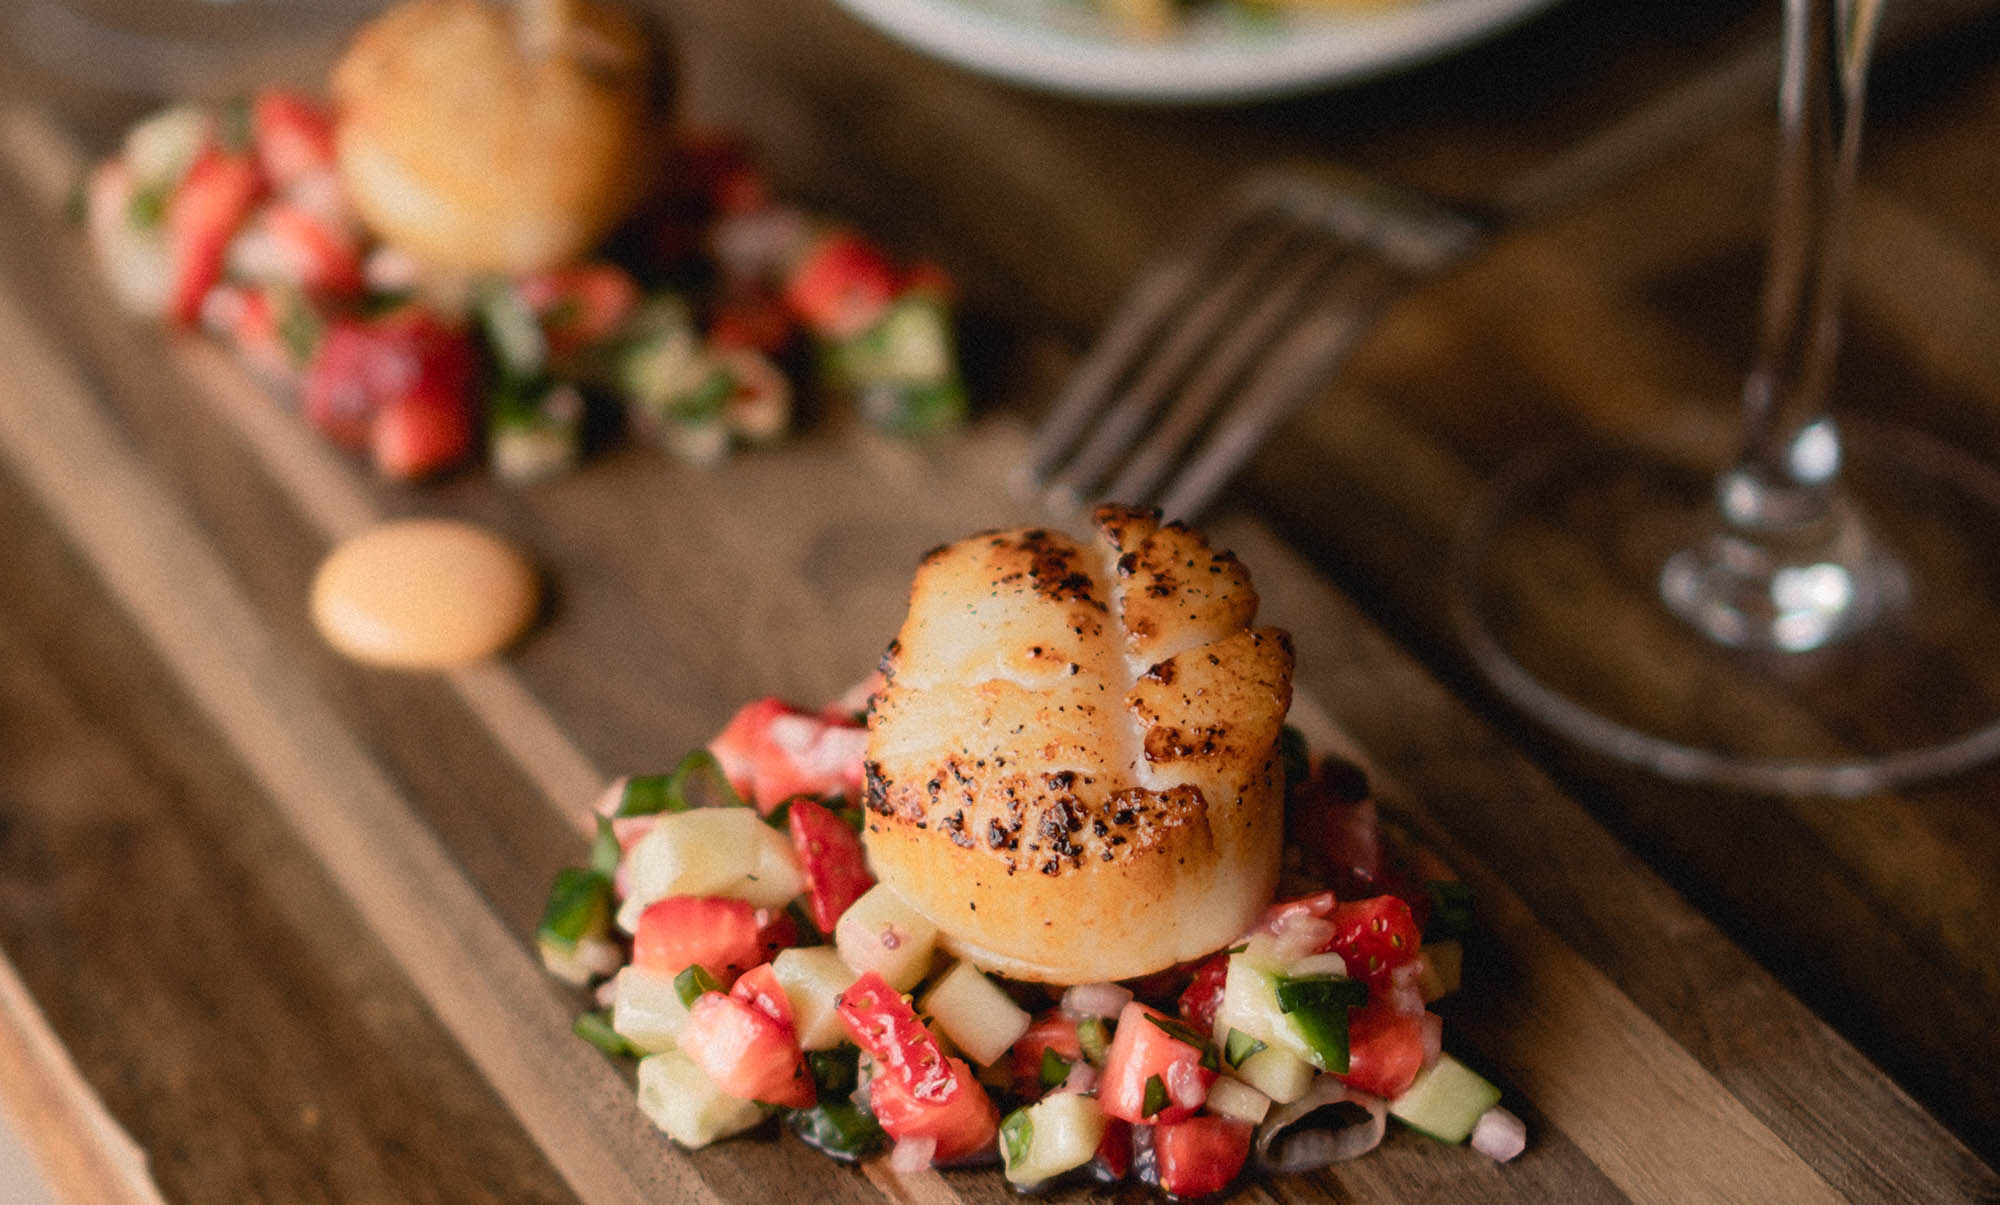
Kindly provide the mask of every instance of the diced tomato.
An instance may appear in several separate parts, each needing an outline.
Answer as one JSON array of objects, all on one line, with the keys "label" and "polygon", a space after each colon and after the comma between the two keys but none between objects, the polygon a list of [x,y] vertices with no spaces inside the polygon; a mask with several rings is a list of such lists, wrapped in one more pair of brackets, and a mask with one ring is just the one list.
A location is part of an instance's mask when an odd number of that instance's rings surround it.
[{"label": "diced tomato", "polygon": [[750,969],[738,977],[731,989],[731,994],[750,1003],[779,1023],[789,1032],[795,1026],[793,1010],[772,965],[767,962]]},{"label": "diced tomato", "polygon": [[1415,960],[1420,951],[1421,935],[1407,902],[1391,894],[1368,899],[1341,903],[1333,911],[1334,934],[1326,948],[1340,954],[1346,962],[1348,975],[1368,983],[1372,992],[1385,985],[1394,969]]},{"label": "diced tomato", "polygon": [[1010,1050],[1010,1084],[1015,1095],[1023,1099],[1032,1099],[1042,1095],[1049,1089],[1043,1084],[1042,1073],[1045,1052],[1051,1051],[1071,1064],[1083,1057],[1075,1018],[1058,1010],[1051,1010],[1036,1018]]},{"label": "diced tomato", "polygon": [[255,167],[248,158],[210,146],[198,157],[167,203],[166,226],[174,267],[167,318],[186,327],[197,322],[203,297],[221,278],[224,259],[229,242],[261,196],[263,185]]},{"label": "diced tomato", "polygon": [[1098,1098],[1105,1114],[1135,1123],[1163,1123],[1181,1120],[1194,1114],[1205,1100],[1207,1090],[1217,1076],[1207,1050],[1168,1031],[1186,1028],[1186,1024],[1134,999],[1122,1010],[1098,1083]]},{"label": "diced tomato", "polygon": [[745,901],[713,897],[671,896],[654,902],[641,912],[634,936],[632,964],[670,976],[698,964],[728,986],[746,971],[768,961],[778,951],[797,942],[797,927],[787,912],[757,909]]},{"label": "diced tomato", "polygon": [[806,899],[810,918],[823,934],[831,934],[838,920],[851,904],[875,884],[859,836],[840,817],[811,799],[794,799],[787,813],[787,823],[806,885]]},{"label": "diced tomato", "polygon": [[935,1141],[934,1162],[947,1165],[991,1148],[998,1130],[998,1109],[963,1059],[947,1058],[941,1081],[922,1093],[895,1075],[879,1076],[870,1083],[870,1107],[883,1130],[896,1141],[927,1138]]},{"label": "diced tomato", "polygon": [[1406,1013],[1384,1005],[1373,1004],[1349,1011],[1349,1071],[1339,1077],[1350,1086],[1386,1098],[1395,1098],[1408,1089],[1423,1065],[1424,1045],[1422,1015]]},{"label": "diced tomato", "polygon": [[1287,794],[1286,825],[1288,841],[1302,852],[1307,870],[1343,896],[1351,898],[1377,893],[1382,863],[1382,847],[1375,801],[1363,791],[1357,798],[1344,778],[1337,775],[1316,774],[1305,781],[1292,784]]},{"label": "diced tomato", "polygon": [[867,738],[866,729],[858,725],[829,722],[825,717],[797,709],[774,697],[746,703],[708,745],[735,789],[767,814],[786,799],[799,795],[857,794],[862,781],[862,764]]},{"label": "diced tomato", "polygon": [[1221,1004],[1227,977],[1228,957],[1227,953],[1217,953],[1197,965],[1191,980],[1178,999],[1178,1013],[1204,1035],[1213,1032],[1215,1015]]},{"label": "diced tomato", "polygon": [[920,260],[905,271],[898,289],[898,297],[914,293],[926,295],[948,304],[956,300],[957,286],[943,266],[932,260]]},{"label": "diced tomato", "polygon": [[1254,1129],[1247,1122],[1215,1115],[1204,1115],[1157,1126],[1152,1137],[1160,1189],[1182,1199],[1197,1198],[1219,1192],[1235,1180],[1247,1159]]},{"label": "diced tomato", "polygon": [[516,282],[521,299],[539,318],[552,355],[562,356],[611,338],[626,323],[640,302],[640,288],[629,272],[606,261],[566,266],[530,275]]},{"label": "diced tomato", "polygon": [[856,232],[841,230],[822,235],[793,267],[784,285],[785,299],[812,331],[834,340],[850,338],[873,326],[886,312],[897,293],[894,269],[880,251]]},{"label": "diced tomato", "polygon": [[788,1029],[747,1000],[717,992],[706,993],[695,1000],[676,1043],[723,1091],[738,1098],[800,1109],[812,1105],[817,1095],[802,1053]]},{"label": "diced tomato", "polygon": [[257,161],[266,179],[280,191],[314,172],[333,167],[335,160],[333,125],[330,115],[313,101],[297,93],[273,88],[260,91],[252,102],[252,134]]}]

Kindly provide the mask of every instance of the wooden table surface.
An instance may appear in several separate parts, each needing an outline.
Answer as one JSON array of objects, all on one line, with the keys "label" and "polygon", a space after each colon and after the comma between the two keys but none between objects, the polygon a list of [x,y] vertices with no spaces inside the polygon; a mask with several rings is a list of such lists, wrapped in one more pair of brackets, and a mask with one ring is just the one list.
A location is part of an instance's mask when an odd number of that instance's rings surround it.
[{"label": "wooden table surface", "polygon": [[[1134,271],[1237,171],[1285,154],[1322,156],[1472,199],[1658,91],[1770,35],[1774,4],[1565,5],[1447,60],[1316,96],[1188,111],[1043,96],[927,61],[818,0],[685,0],[670,7],[690,115],[757,139],[784,193],[855,219],[905,254],[935,255],[961,279],[979,419],[964,435],[914,448],[826,417],[793,442],[701,471],[631,445],[558,482],[510,491],[475,472],[416,489],[385,485],[307,433],[212,350],[118,315],[20,152],[23,129],[97,151],[144,102],[73,88],[8,54],[0,199],[0,841],[0,1097],[74,1199],[273,1200],[999,1200],[998,1177],[837,1169],[786,1138],[680,1155],[636,1116],[617,1071],[564,1031],[574,1001],[540,975],[530,936],[549,874],[581,856],[580,813],[609,774],[664,768],[755,694],[829,699],[874,665],[921,550],[975,528],[1046,517],[1005,485],[1027,428]],[[1555,434],[1616,442],[1664,428],[1724,449],[1762,262],[1772,107],[1761,93],[1726,107],[1648,165],[1395,303],[1337,382],[1260,456],[1208,525],[1253,568],[1269,620],[1292,628],[1314,723],[1349,740],[1480,892],[1480,931],[1447,1032],[1530,1123],[1531,1149],[1509,1166],[1400,1134],[1367,1159],[1242,1195],[1287,1200],[2000,1200],[2000,767],[1859,801],[1777,800],[1677,786],[1579,754],[1505,707],[1470,669],[1445,615],[1444,552],[1464,506],[1504,459]],[[1991,13],[1887,58],[1877,72],[1859,202],[1841,405],[1900,418],[2000,462],[2000,19]],[[303,605],[313,568],[336,539],[385,516],[468,516],[517,539],[546,571],[555,601],[531,636],[499,662],[435,677],[360,669],[318,642]]]}]

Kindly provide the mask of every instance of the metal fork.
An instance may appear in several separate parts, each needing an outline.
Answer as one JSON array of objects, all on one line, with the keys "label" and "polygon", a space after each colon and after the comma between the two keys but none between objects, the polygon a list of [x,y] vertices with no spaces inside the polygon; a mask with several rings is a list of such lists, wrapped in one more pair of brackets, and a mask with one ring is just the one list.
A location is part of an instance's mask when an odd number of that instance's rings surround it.
[{"label": "metal fork", "polygon": [[[1044,415],[1019,474],[1020,482],[1066,513],[1094,499],[1157,505],[1169,518],[1195,518],[1274,429],[1323,389],[1387,303],[1412,285],[1461,263],[1503,230],[1525,224],[1704,134],[1776,94],[1777,40],[1771,36],[1651,102],[1502,189],[1484,206],[1474,207],[1425,196],[1353,172],[1328,166],[1280,167],[1250,175],[1183,244],[1143,271]],[[1932,10],[1978,8],[1961,0],[1942,0]]]}]

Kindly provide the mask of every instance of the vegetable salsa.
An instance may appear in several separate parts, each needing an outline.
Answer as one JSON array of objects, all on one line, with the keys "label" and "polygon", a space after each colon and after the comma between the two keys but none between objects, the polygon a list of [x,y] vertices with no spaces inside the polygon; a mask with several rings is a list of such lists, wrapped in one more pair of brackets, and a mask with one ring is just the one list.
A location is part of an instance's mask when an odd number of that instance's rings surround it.
[{"label": "vegetable salsa", "polygon": [[1180,1199],[1223,1193],[1250,1169],[1295,1172],[1372,1150],[1392,1116],[1418,1133],[1508,1159],[1524,1147],[1524,1130],[1489,1081],[1441,1048],[1441,1019],[1427,1006],[1455,987],[1470,897],[1441,864],[1388,843],[1362,772],[1336,758],[1314,763],[1287,729],[1288,853],[1282,896],[1238,942],[1195,963],[1135,982],[1051,986],[1006,982],[944,952],[932,925],[871,876],[857,829],[865,729],[853,714],[807,711],[770,698],[744,706],[712,743],[663,775],[619,779],[598,803],[599,835],[588,864],[557,875],[538,939],[547,966],[567,982],[595,985],[599,1009],[578,1018],[576,1032],[611,1054],[637,1059],[638,1106],[674,1141],[697,1148],[776,1120],[830,1157],[853,1161],[885,1153],[896,1171],[995,1162],[1015,1187],[1138,1180]]}]

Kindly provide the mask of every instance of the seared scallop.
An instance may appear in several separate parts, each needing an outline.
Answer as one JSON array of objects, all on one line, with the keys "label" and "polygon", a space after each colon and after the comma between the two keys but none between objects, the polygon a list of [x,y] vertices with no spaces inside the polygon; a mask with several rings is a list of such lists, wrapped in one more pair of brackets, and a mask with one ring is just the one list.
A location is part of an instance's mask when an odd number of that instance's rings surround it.
[{"label": "seared scallop", "polygon": [[877,874],[937,926],[946,945],[984,968],[1017,978],[1065,983],[1128,978],[1161,970],[1224,946],[1247,928],[1273,893],[1281,851],[1283,778],[1277,745],[1290,698],[1292,648],[1284,631],[1252,627],[1258,601],[1244,566],[1183,524],[1162,524],[1152,511],[1100,508],[1090,543],[1042,527],[983,533],[927,554],[913,582],[909,616],[884,660],[885,681],[870,715],[866,844]]}]

